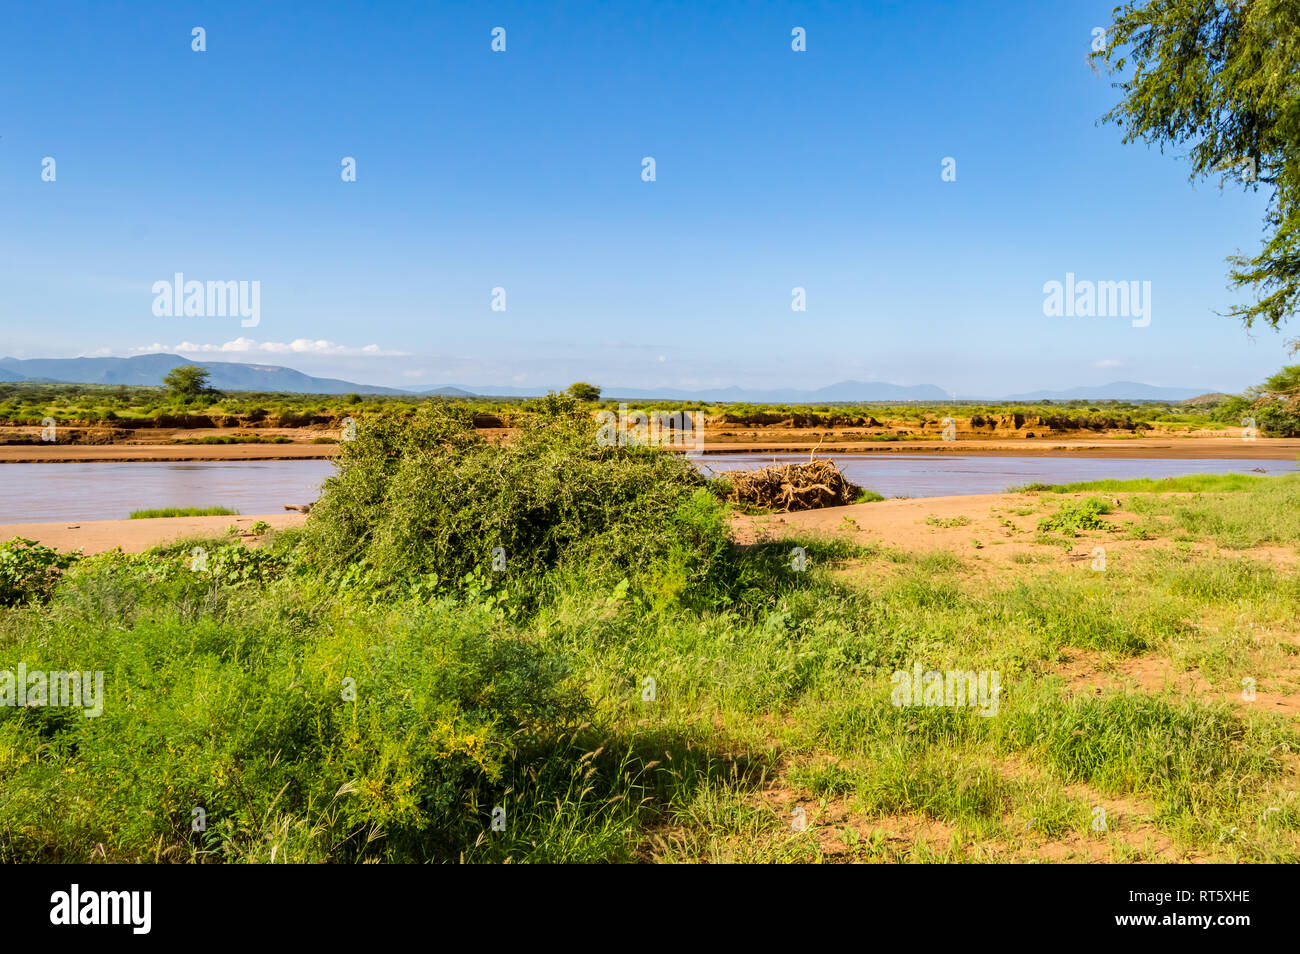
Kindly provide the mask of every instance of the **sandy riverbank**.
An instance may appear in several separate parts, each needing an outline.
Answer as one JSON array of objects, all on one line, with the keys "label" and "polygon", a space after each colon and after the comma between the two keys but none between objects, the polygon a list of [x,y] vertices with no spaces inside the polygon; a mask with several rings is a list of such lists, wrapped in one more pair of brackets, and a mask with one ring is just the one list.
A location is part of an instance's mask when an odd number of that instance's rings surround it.
[{"label": "sandy riverbank", "polygon": [[[733,517],[733,526],[738,543],[746,544],[793,534],[847,534],[860,545],[879,544],[912,552],[945,549],[974,553],[973,543],[981,543],[980,558],[997,564],[1031,551],[1054,563],[1070,563],[1086,558],[1087,548],[1078,553],[1035,545],[1033,538],[1038,517],[1066,500],[1089,495],[1002,493],[920,498],[905,498],[795,513],[780,513]],[[119,547],[125,552],[139,552],[186,537],[224,535],[231,524],[245,530],[259,520],[277,529],[301,525],[307,517],[299,513],[284,513],[97,521],[0,524],[0,542],[18,535],[64,551],[79,550],[89,555]],[[1117,550],[1149,548],[1150,542],[1114,539],[1106,545]],[[1265,554],[1289,564],[1296,562],[1296,553],[1280,546]],[[1117,511],[1108,518],[1120,522],[1135,519],[1135,515]],[[255,545],[257,538],[244,534],[243,542]]]},{"label": "sandy riverbank", "polygon": [[[223,536],[232,524],[246,531],[256,521],[264,521],[274,529],[300,525],[305,519],[305,514],[285,512],[279,514],[164,518],[46,523],[0,524],[0,543],[19,536],[62,551],[80,550],[85,554],[104,552],[120,547],[126,553],[137,553],[185,538],[199,536]],[[256,544],[256,537],[247,536],[240,538],[247,544]]]},{"label": "sandy riverbank", "polygon": [[[1099,495],[1087,493],[1065,494],[1005,493],[921,498],[904,498],[800,512],[737,516],[732,521],[737,542],[745,544],[811,535],[841,537],[863,546],[877,545],[915,555],[942,550],[961,555],[974,568],[994,571],[1022,561],[1044,567],[1086,564],[1093,558],[1093,547],[1103,541],[1110,559],[1122,561],[1126,553],[1172,548],[1170,539],[1132,539],[1122,535],[1083,534],[1072,547],[1044,546],[1035,539],[1038,520],[1067,502]],[[1247,554],[1290,567],[1300,562],[1296,549],[1288,546],[1261,546],[1235,553]],[[1141,520],[1140,515],[1122,509],[1120,497],[1104,495],[1115,502],[1115,508],[1105,519],[1116,527]],[[1193,550],[1209,549],[1209,544],[1196,543]]]}]

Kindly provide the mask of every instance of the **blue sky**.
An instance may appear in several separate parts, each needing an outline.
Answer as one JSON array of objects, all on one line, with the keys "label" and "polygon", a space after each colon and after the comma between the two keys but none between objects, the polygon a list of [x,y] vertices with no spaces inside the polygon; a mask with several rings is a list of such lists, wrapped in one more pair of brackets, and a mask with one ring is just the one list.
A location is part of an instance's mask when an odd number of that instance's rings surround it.
[{"label": "blue sky", "polygon": [[[279,364],[371,384],[563,386],[579,378],[610,386],[816,387],[847,378],[936,384],[964,397],[1128,380],[1239,391],[1289,361],[1284,334],[1246,331],[1220,313],[1239,299],[1227,286],[1225,256],[1258,248],[1265,196],[1189,179],[1181,155],[1121,143],[1117,128],[1096,125],[1116,94],[1087,61],[1093,27],[1106,25],[1113,2],[874,2],[865,3],[111,3],[10,5],[0,43],[0,353],[24,357],[176,350],[199,358]],[[179,271],[191,280],[261,282],[260,324],[249,329],[232,317],[155,317],[151,285]],[[1151,282],[1151,325],[1116,318],[1044,317],[1042,287],[1072,271],[1079,279]],[[356,158],[357,182],[341,181],[342,157]],[[791,311],[793,287],[806,288],[807,312]],[[793,27],[806,29],[807,52],[791,51]],[[495,26],[506,28],[506,52],[490,50]],[[206,52],[191,50],[193,27],[206,29]],[[642,157],[655,157],[656,181],[642,181]],[[956,182],[941,181],[943,158],[956,159]],[[506,311],[492,311],[492,288],[506,288]],[[45,156],[56,159],[56,181],[41,181]]]}]

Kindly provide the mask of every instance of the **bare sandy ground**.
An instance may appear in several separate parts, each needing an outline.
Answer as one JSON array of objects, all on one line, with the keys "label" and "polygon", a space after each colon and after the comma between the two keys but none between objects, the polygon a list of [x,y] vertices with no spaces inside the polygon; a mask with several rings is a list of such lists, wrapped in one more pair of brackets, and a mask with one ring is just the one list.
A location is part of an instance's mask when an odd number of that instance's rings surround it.
[{"label": "bare sandy ground", "polygon": [[222,536],[232,524],[245,531],[241,538],[244,543],[256,546],[257,538],[246,531],[256,521],[264,521],[275,529],[299,525],[305,520],[305,514],[286,512],[280,514],[159,518],[126,520],[15,524],[0,524],[0,542],[19,536],[64,551],[80,550],[85,554],[104,552],[119,547],[125,552],[136,553],[184,538],[198,536]]},{"label": "bare sandy ground", "polygon": [[[733,524],[738,542],[745,544],[780,538],[787,535],[841,535],[863,545],[876,543],[913,552],[946,549],[961,552],[973,551],[975,539],[998,540],[1006,544],[1020,532],[1027,538],[1002,554],[1008,558],[1015,552],[1044,549],[1031,543],[1037,519],[1048,512],[1042,495],[1014,493],[944,497],[904,498],[800,512],[738,516]],[[998,522],[1000,518],[1012,521],[1017,531]],[[1075,495],[1052,495],[1055,502]]]},{"label": "bare sandy ground", "polygon": [[[1069,499],[1081,499],[1093,494],[1003,494],[897,499],[811,511],[734,517],[733,526],[738,543],[746,544],[800,534],[845,536],[862,545],[877,544],[910,552],[947,550],[990,566],[1011,561],[1019,554],[1033,554],[1035,563],[1080,563],[1091,559],[1091,548],[1103,541],[1112,559],[1127,550],[1161,545],[1159,541],[1123,540],[1112,534],[1081,534],[1072,550],[1034,543],[1037,522]],[[63,550],[79,549],[88,554],[120,547],[126,552],[138,552],[185,537],[198,535],[221,536],[231,524],[244,529],[261,519],[276,529],[299,525],[307,518],[299,513],[283,512],[260,515],[162,518],[125,520],[8,524],[0,525],[0,542],[18,535]],[[1297,554],[1288,547],[1258,548],[1254,553],[1284,564],[1297,563]],[[1118,508],[1105,518],[1119,526],[1137,517]]]},{"label": "bare sandy ground", "polygon": [[[1259,459],[1292,460],[1300,456],[1300,439],[1262,438],[1252,441],[1228,437],[1101,438],[1071,441],[1048,439],[867,442],[822,444],[814,440],[780,437],[770,440],[710,440],[705,434],[705,454],[778,453],[810,453],[816,446],[818,455],[845,454],[897,454],[904,453],[1013,456],[1063,455],[1088,458],[1218,459]],[[83,444],[0,445],[0,463],[104,462],[121,461],[207,461],[331,459],[339,453],[339,445],[299,443],[285,444],[176,445],[166,444]],[[507,439],[508,431],[485,431],[493,439]]]},{"label": "bare sandy ground", "polygon": [[[976,568],[996,571],[1013,562],[1047,566],[1077,565],[1086,570],[1091,566],[1097,546],[1104,546],[1108,562],[1122,561],[1126,553],[1169,546],[1168,540],[1137,540],[1099,531],[1082,533],[1069,549],[1035,543],[1038,521],[1068,501],[1107,494],[1036,494],[1008,493],[999,494],[897,499],[803,512],[735,517],[734,525],[737,541],[743,544],[801,535],[836,535],[863,546],[875,544],[915,554],[946,549]],[[1300,558],[1292,547],[1255,547],[1249,553],[1281,565],[1294,566]],[[1111,498],[1117,506],[1103,519],[1118,527],[1140,518],[1118,506],[1119,498]],[[1209,549],[1210,544],[1196,543],[1193,550]]]}]

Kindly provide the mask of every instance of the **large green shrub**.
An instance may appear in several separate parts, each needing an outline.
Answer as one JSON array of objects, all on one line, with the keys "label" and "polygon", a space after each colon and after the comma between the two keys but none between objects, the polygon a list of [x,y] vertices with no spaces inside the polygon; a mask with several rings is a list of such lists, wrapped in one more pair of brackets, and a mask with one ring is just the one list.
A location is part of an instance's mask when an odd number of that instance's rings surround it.
[{"label": "large green shrub", "polygon": [[671,576],[676,591],[709,579],[721,569],[728,538],[722,508],[698,471],[682,456],[658,448],[600,446],[592,416],[568,396],[552,396],[530,404],[514,417],[517,429],[506,443],[482,438],[465,408],[429,403],[408,416],[385,415],[361,422],[355,439],[343,444],[338,475],[328,480],[305,528],[305,551],[331,569],[367,566],[383,581],[435,574],[443,581],[459,581],[472,574],[535,586],[553,568],[595,567],[614,578],[638,576],[657,589]]}]

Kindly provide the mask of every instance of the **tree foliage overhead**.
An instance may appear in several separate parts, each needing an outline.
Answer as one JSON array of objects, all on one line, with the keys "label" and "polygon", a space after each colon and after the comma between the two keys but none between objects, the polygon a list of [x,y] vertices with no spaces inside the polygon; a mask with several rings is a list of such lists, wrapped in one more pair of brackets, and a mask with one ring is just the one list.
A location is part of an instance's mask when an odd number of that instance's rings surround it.
[{"label": "tree foliage overhead", "polygon": [[1231,255],[1229,273],[1237,287],[1251,290],[1252,301],[1233,307],[1229,313],[1251,327],[1257,320],[1277,329],[1300,309],[1300,0],[1134,0],[1115,10],[1105,49],[1092,54],[1122,78],[1115,85],[1124,97],[1103,119],[1124,127],[1124,141],[1188,147],[1193,180],[1217,175],[1233,178],[1254,191],[1263,183],[1270,191],[1263,246],[1256,256]]}]

